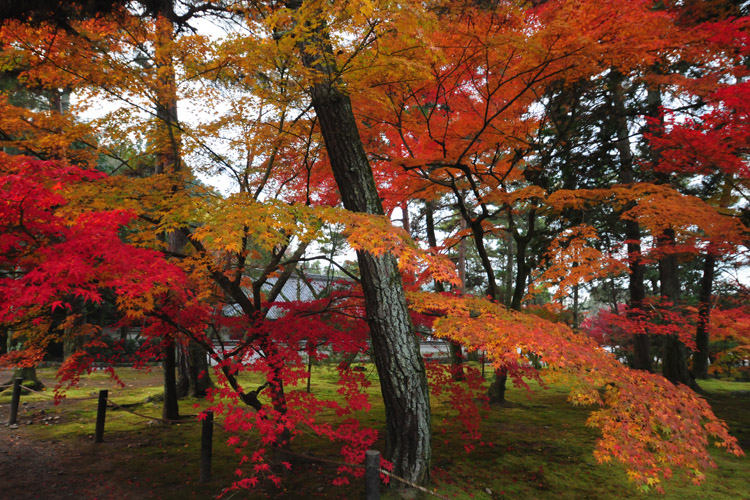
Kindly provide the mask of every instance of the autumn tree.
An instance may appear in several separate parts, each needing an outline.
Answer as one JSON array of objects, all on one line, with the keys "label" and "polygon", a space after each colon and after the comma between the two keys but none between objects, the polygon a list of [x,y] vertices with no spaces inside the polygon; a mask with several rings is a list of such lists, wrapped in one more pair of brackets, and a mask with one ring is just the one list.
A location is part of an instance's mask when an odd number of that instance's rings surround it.
[{"label": "autumn tree", "polygon": [[[420,483],[428,480],[431,451],[427,381],[408,312],[431,324],[435,335],[487,353],[493,367],[522,387],[524,378],[540,378],[532,360],[543,359],[546,374],[565,376],[575,385],[571,401],[599,405],[590,422],[603,432],[596,458],[623,462],[636,482],[657,487],[675,465],[698,483],[702,468],[711,462],[704,445],[711,435],[733,453],[741,453],[724,426],[697,395],[654,374],[626,369],[591,340],[565,326],[522,311],[531,277],[567,290],[591,279],[608,277],[627,268],[597,242],[612,231],[603,216],[593,224],[581,215],[594,210],[615,212],[655,238],[668,218],[678,243],[692,245],[737,229],[706,203],[661,183],[606,183],[607,169],[600,185],[583,185],[574,168],[560,173],[564,160],[583,162],[566,140],[588,137],[571,129],[567,108],[576,104],[575,87],[590,79],[606,88],[611,68],[635,75],[669,49],[671,17],[639,1],[629,11],[599,0],[492,6],[380,2],[352,5],[307,1],[286,3],[188,4],[184,12],[164,1],[142,11],[122,9],[95,18],[71,19],[67,27],[9,22],[2,26],[3,63],[18,68],[29,85],[77,89],[81,109],[101,100],[122,103],[89,123],[24,112],[3,100],[2,126],[17,131],[8,145],[61,159],[43,166],[28,158],[4,159],[7,221],[1,240],[9,250],[5,266],[27,268],[26,278],[3,281],[3,321],[26,321],[41,346],[51,334],[43,326],[54,310],[68,307],[67,293],[87,302],[99,302],[103,288],[116,295],[123,322],[141,322],[147,354],[164,353],[171,343],[195,342],[214,359],[219,386],[208,394],[243,462],[236,487],[253,487],[263,477],[279,483],[268,452],[282,453],[302,428],[341,442],[344,459],[358,463],[377,434],[361,427],[355,415],[370,406],[362,390],[368,381],[342,366],[340,400],[324,400],[295,386],[308,375],[299,352],[323,342],[349,354],[365,351],[370,334],[386,407],[386,454],[396,474]],[[358,257],[361,286],[311,303],[286,305],[284,317],[269,321],[281,289],[325,226],[339,228]],[[411,195],[428,202],[448,199],[466,225],[447,242],[430,241],[428,250],[384,216],[384,207],[406,206]],[[419,290],[422,283],[456,283],[455,266],[436,254],[461,239],[472,239],[492,298],[433,294]],[[515,283],[512,296],[498,282],[487,246],[513,239]],[[213,38],[190,29],[191,15],[220,14],[229,31]],[[193,174],[226,174],[235,182],[233,194],[221,195],[195,181]],[[102,175],[91,170],[101,154],[134,174],[156,165],[154,175]],[[66,384],[91,365],[84,348],[60,372]],[[78,249],[90,219],[104,253],[94,255]],[[33,224],[24,217],[25,202],[13,192],[38,194],[42,201]],[[146,144],[141,158],[121,154],[123,136]],[[264,451],[247,453],[246,434],[258,431]],[[261,377],[258,387],[242,387],[237,376],[246,370]],[[482,388],[469,376],[464,383],[431,376],[452,388]],[[50,258],[50,251],[73,248],[65,262]],[[316,418],[329,409],[340,415],[335,424]],[[175,113],[182,104],[215,113]],[[465,423],[477,422],[462,407],[456,410]],[[21,251],[32,233],[34,255]],[[411,290],[405,295],[402,274],[408,278]],[[30,289],[40,298],[30,305]],[[31,349],[18,357],[34,359]]]}]

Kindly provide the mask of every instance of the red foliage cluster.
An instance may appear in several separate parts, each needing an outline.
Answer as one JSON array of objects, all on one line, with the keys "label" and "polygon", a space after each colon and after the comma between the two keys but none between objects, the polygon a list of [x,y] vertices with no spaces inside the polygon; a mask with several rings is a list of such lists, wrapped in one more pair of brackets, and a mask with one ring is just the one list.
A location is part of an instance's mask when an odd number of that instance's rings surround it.
[{"label": "red foliage cluster", "polygon": [[675,335],[689,347],[695,348],[694,330],[697,319],[697,312],[694,308],[675,304],[663,298],[652,297],[644,301],[641,307],[630,307],[624,304],[619,304],[617,313],[604,309],[585,319],[580,327],[596,340],[600,345],[604,346],[621,348],[627,346],[632,349],[632,334],[667,335]]}]

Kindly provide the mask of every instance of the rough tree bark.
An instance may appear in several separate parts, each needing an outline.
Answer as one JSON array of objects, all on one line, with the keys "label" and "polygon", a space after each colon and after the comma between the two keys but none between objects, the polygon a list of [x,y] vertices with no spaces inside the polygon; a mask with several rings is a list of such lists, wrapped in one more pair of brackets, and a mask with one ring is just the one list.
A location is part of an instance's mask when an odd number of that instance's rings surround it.
[{"label": "rough tree bark", "polygon": [[696,351],[693,355],[693,373],[697,379],[706,379],[708,376],[708,363],[709,329],[711,309],[712,289],[715,271],[715,262],[716,258],[714,254],[709,252],[705,255],[703,274],[700,287],[699,298],[698,324],[696,331]]},{"label": "rough tree bark", "polygon": [[[659,268],[660,290],[662,297],[676,305],[680,299],[680,292],[677,257],[673,250],[675,243],[675,231],[667,228],[658,239],[658,244],[663,254],[659,259],[658,264]],[[694,378],[690,373],[687,365],[688,349],[679,339],[676,335],[665,335],[663,347],[662,374],[673,383],[681,383],[689,386],[695,390],[699,389]]]},{"label": "rough tree bark", "polygon": [[[42,390],[45,386],[38,378],[35,366],[29,367],[14,367],[12,375],[8,381],[0,382],[0,384],[7,386],[12,386],[13,382],[16,378],[23,378],[23,385],[34,390]],[[13,331],[10,329],[6,329],[6,352],[12,350],[13,346]]]},{"label": "rough tree bark", "polygon": [[[394,473],[414,482],[423,483],[428,479],[431,454],[430,406],[425,371],[409,316],[401,279],[395,258],[389,254],[378,256],[363,252],[357,252],[364,294],[367,320],[370,328],[374,358],[378,370],[386,413],[386,458],[394,463]],[[349,98],[341,90],[322,82],[311,89],[312,102],[318,118],[333,171],[345,207],[349,210],[374,214],[384,214],[370,167],[361,142]]]},{"label": "rough tree bark", "polygon": [[[660,256],[658,262],[660,293],[663,299],[670,301],[674,306],[678,306],[680,299],[680,290],[678,262],[675,250],[676,238],[675,230],[668,228],[656,237]],[[687,362],[689,351],[676,335],[666,335],[663,340],[662,357],[662,375],[673,383],[681,383],[689,386],[696,391],[700,389],[688,369]],[[660,88],[656,86],[647,90],[646,115],[656,120],[647,123],[645,131],[657,136],[662,135],[664,128],[663,117],[661,113],[663,103]],[[660,150],[650,147],[648,151],[652,164],[659,164]],[[670,181],[666,175],[656,174],[656,181],[666,184]],[[654,65],[651,69],[655,74],[661,73],[658,65]]]},{"label": "rough tree bark", "polygon": [[177,365],[178,371],[177,392],[179,398],[187,396],[197,398],[201,398],[206,396],[208,388],[213,386],[210,376],[206,352],[201,346],[191,339],[186,346],[184,346],[177,351]]},{"label": "rough tree bark", "polygon": [[[613,101],[613,116],[616,132],[616,145],[620,162],[620,168],[619,181],[624,184],[631,184],[635,181],[634,161],[631,149],[629,129],[627,119],[622,75],[615,71],[612,76],[611,89]],[[645,298],[644,277],[644,268],[642,263],[640,226],[636,220],[624,220],[623,224],[628,256],[629,276],[629,306],[635,315],[643,306],[643,302]],[[645,334],[633,334],[634,349],[633,368],[653,372],[650,337]],[[633,207],[628,205],[625,210]]]},{"label": "rough tree bark", "polygon": [[[156,90],[156,114],[158,125],[155,140],[157,150],[156,159],[155,174],[170,173],[177,174],[181,169],[179,142],[179,129],[177,115],[177,97],[174,66],[169,47],[174,35],[174,26],[169,20],[173,12],[172,0],[157,0],[153,5],[157,26],[154,59],[159,72],[159,86]],[[164,419],[175,420],[179,419],[179,410],[175,371],[176,367],[175,339],[170,338],[165,340],[163,365],[164,375],[164,400],[162,415]],[[179,253],[185,245],[185,239],[181,232],[175,231],[165,235],[169,253]],[[173,192],[181,187],[175,184],[172,189]]]},{"label": "rough tree bark", "polygon": [[[361,251],[357,254],[365,300],[366,319],[370,328],[373,355],[379,375],[386,416],[386,443],[385,458],[393,463],[395,474],[421,485],[428,481],[431,450],[430,404],[425,369],[408,311],[402,281],[395,258],[390,254],[377,256]],[[349,97],[336,83],[338,74],[333,62],[332,45],[325,33],[325,25],[321,16],[309,40],[299,40],[298,46],[303,64],[323,76],[323,80],[312,85],[309,91],[336,182],[345,208],[352,211],[380,215],[384,214],[370,165],[361,140]],[[288,8],[297,11],[302,5],[302,0],[289,0],[285,3]]]}]

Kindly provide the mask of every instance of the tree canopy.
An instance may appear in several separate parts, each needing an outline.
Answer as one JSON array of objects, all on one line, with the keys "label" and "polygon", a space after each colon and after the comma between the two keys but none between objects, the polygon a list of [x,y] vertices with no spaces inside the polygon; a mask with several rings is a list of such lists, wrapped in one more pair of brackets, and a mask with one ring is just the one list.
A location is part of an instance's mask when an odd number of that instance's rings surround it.
[{"label": "tree canopy", "polygon": [[[218,386],[208,393],[241,457],[236,487],[253,487],[261,479],[281,481],[270,465],[270,449],[288,447],[303,430],[342,441],[342,456],[358,464],[378,434],[361,426],[356,413],[369,409],[365,377],[342,362],[339,399],[322,399],[297,387],[306,377],[306,358],[374,356],[386,405],[386,458],[395,473],[416,482],[428,481],[431,451],[428,381],[442,394],[450,386],[458,420],[466,426],[467,450],[478,440],[476,418],[481,387],[474,376],[445,378],[451,367],[422,362],[415,339],[424,332],[485,353],[498,374],[523,387],[527,378],[561,377],[572,382],[571,403],[595,405],[588,424],[601,430],[596,459],[623,462],[636,485],[657,489],[676,471],[699,483],[711,461],[709,442],[741,455],[737,442],[697,392],[687,364],[708,355],[708,335],[732,339],[734,352],[747,354],[747,287],[715,278],[715,266],[745,266],[748,238],[747,95],[748,19],[740,6],[728,1],[680,2],[571,0],[486,2],[402,1],[174,2],[165,0],[128,4],[69,3],[53,17],[41,8],[17,9],[0,25],[0,135],[4,151],[0,157],[0,320],[15,342],[0,360],[26,367],[39,362],[53,343],[76,338],[78,349],[61,364],[59,395],[95,362],[114,366],[121,354],[102,359],[100,351],[107,329],[138,326],[143,338],[137,364],[194,343],[213,359]],[[284,283],[314,266],[342,279],[311,301],[281,301]],[[580,326],[578,300],[585,287],[592,296],[606,292],[610,309]],[[705,260],[700,290],[689,289],[684,278],[697,258]],[[91,307],[112,306],[106,321],[88,322]],[[250,371],[261,381],[257,387],[242,387],[238,374]],[[247,451],[249,432],[258,432],[262,448]],[[358,266],[343,263],[342,248],[357,253]],[[626,301],[617,298],[624,279],[629,282]],[[224,189],[210,188],[207,179],[223,179]],[[319,417],[330,410],[339,416],[335,423]],[[574,319],[566,322],[564,307],[572,305]],[[664,376],[650,370],[659,359]],[[728,289],[715,294],[714,281]]]}]

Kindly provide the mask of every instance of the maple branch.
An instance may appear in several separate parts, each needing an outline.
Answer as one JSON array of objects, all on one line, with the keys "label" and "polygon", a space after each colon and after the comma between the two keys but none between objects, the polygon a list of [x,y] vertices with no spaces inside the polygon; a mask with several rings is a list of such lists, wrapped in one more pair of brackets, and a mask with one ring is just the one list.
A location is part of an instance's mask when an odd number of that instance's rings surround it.
[{"label": "maple branch", "polygon": [[177,15],[172,8],[169,16],[170,20],[181,26],[187,24],[196,14],[209,12],[225,14],[229,14],[230,12],[226,7],[213,3],[207,2],[202,4],[191,5],[185,13],[181,15]]},{"label": "maple branch", "polygon": [[288,247],[288,243],[273,249],[270,260],[261,272],[260,276],[256,281],[252,283],[252,288],[255,307],[256,310],[260,311],[261,307],[261,288],[268,280],[269,276],[277,270],[285,252]]},{"label": "maple branch", "polygon": [[[214,267],[209,270],[210,275],[214,280],[224,291],[228,295],[239,305],[245,315],[249,318],[254,317],[258,309],[254,305],[249,299],[239,284],[226,276],[220,269]],[[192,234],[185,228],[180,228],[179,231],[203,257],[210,257],[211,255],[202,243],[196,238],[192,237]]]},{"label": "maple branch", "polygon": [[[270,177],[275,161],[278,152],[281,145],[280,139],[277,139],[269,156],[266,169],[262,178],[254,194],[253,198],[257,200]],[[281,113],[281,114],[278,126],[278,134],[281,135],[283,131],[287,110],[285,106]]]},{"label": "maple branch", "polygon": [[334,260],[326,255],[317,255],[319,256],[307,257],[301,257],[293,261],[291,260],[285,262],[281,265],[285,265],[287,263],[308,262],[306,261],[324,260],[328,262],[336,267],[349,278],[355,282],[360,284],[360,278],[350,272]]},{"label": "maple branch", "polygon": [[[235,376],[231,371],[229,366],[224,363],[219,363],[220,368],[230,385],[235,391],[243,402],[257,411],[261,410],[263,406],[258,397],[259,393],[268,385],[268,381],[254,391],[244,392],[241,388]],[[190,329],[183,326],[168,315],[157,311],[153,311],[147,314],[166,323],[187,336],[201,346],[206,352],[214,357],[218,358],[218,355],[211,344],[205,341],[206,337],[195,335]],[[236,348],[232,353],[227,355],[225,359],[237,354],[238,350]]]},{"label": "maple branch", "polygon": [[[284,270],[277,279],[271,290],[267,295],[267,302],[274,302],[291,276],[294,271],[296,266],[284,266]],[[303,255],[309,243],[306,242],[301,244],[295,251],[292,256],[292,261],[297,260]]]}]

